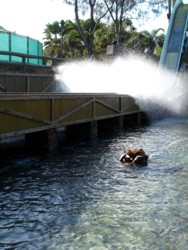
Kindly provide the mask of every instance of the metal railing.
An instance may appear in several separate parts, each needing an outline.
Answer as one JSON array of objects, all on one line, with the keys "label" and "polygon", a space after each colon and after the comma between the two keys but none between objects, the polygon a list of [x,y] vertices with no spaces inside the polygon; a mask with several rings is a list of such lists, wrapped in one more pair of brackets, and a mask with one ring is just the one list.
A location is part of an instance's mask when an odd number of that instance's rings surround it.
[{"label": "metal railing", "polygon": [[[10,57],[13,56],[20,57],[21,59],[21,64],[27,65],[42,66],[54,66],[58,64],[59,63],[63,62],[65,60],[62,58],[58,58],[54,57],[46,56],[33,55],[20,53],[16,52],[0,51],[0,55],[6,55]],[[27,62],[27,58],[28,60],[29,58],[33,59],[37,59],[42,60],[42,65],[38,65]],[[9,60],[10,61],[2,60],[0,58],[0,63],[9,63],[20,64],[20,62],[17,62]]]}]

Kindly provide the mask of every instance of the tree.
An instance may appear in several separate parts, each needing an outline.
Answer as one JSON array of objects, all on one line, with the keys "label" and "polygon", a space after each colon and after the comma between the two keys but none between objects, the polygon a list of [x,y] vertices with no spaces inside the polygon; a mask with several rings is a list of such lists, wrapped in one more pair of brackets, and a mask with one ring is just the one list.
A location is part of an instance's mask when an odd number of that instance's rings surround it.
[{"label": "tree", "polygon": [[61,22],[56,21],[51,24],[47,24],[45,29],[44,32],[45,35],[44,40],[44,54],[47,55],[54,57],[62,57],[66,58],[71,57],[73,58],[82,56],[84,52],[84,45],[76,24],[70,20],[65,21]]},{"label": "tree", "polygon": [[[155,29],[150,32],[146,31],[142,31],[140,34],[145,38],[143,39],[145,46],[145,50],[146,54],[153,57],[157,57],[157,59],[160,55],[164,41],[165,36],[164,33],[164,29],[160,28],[159,29]],[[161,32],[162,30],[162,34]]]},{"label": "tree", "polygon": [[[121,44],[123,35],[124,24],[126,20],[136,19],[138,20],[142,19],[147,16],[148,13],[152,12],[156,15],[161,13],[162,9],[167,6],[167,2],[163,0],[64,0],[65,2],[74,6],[75,16],[76,21],[79,32],[82,38],[83,42],[87,49],[89,56],[93,54],[94,39],[94,35],[97,29],[97,26],[101,19],[105,17],[109,22],[110,20],[113,22],[115,30],[116,42],[117,46]],[[80,11],[82,14],[89,13],[89,34],[85,33],[80,21]]]},{"label": "tree", "polygon": [[104,23],[100,23],[99,26],[94,35],[94,41],[95,53],[97,56],[101,56],[103,57],[106,53],[106,49],[108,45],[113,43],[115,40],[114,28],[113,25],[108,25]]},{"label": "tree", "polygon": [[45,39],[44,45],[45,49],[44,50],[44,54],[49,55],[53,57],[60,57],[62,54],[62,48],[61,44],[62,40],[61,31],[61,26],[59,22],[56,21],[51,24],[50,23],[46,25],[46,27],[44,31],[45,36],[44,41]]},{"label": "tree", "polygon": [[[83,42],[87,49],[89,57],[90,56],[92,56],[94,51],[93,50],[93,46],[94,46],[93,42],[94,38],[94,34],[97,29],[97,26],[101,19],[107,14],[107,10],[105,11],[104,9],[103,0],[65,0],[66,3],[74,6],[75,17],[78,29],[79,32],[82,38]],[[85,31],[81,23],[80,16],[80,12],[84,13],[89,12],[89,28],[88,33],[86,32]]]},{"label": "tree", "polygon": [[[59,26],[60,22],[55,22],[51,24],[48,24],[45,30],[45,47],[44,54],[46,55],[55,56],[59,57],[63,47],[63,58],[79,58],[84,56],[88,56],[86,49],[81,36],[78,30],[76,23],[69,20],[64,22],[62,35],[62,27]],[[123,23],[122,27],[121,38],[122,44],[121,48],[121,52],[127,54],[144,54],[150,57],[154,58],[158,60],[160,56],[165,36],[162,28],[149,32],[147,31],[137,32],[131,20],[127,18]],[[111,44],[115,44],[116,40],[114,25],[113,23],[109,24],[101,22],[99,22],[93,38],[94,49],[95,57],[102,58],[106,57],[106,49],[107,45]],[[86,38],[88,39],[89,35],[90,21],[89,19],[85,20],[80,20],[80,23],[84,32]]]},{"label": "tree", "polygon": [[108,12],[115,26],[115,31],[117,44],[118,46],[121,42],[121,35],[123,28],[123,23],[128,17],[130,21],[131,20],[134,19],[141,20],[139,19],[144,18],[151,12],[155,13],[155,15],[157,15],[161,12],[164,7],[165,9],[167,4],[165,1],[161,0],[104,0],[106,6],[108,10]]},{"label": "tree", "polygon": [[81,37],[76,24],[70,20],[69,20],[65,22],[64,27],[64,35],[63,39],[64,43],[64,56],[67,57],[75,58],[76,57],[82,57],[84,53],[85,48]]}]

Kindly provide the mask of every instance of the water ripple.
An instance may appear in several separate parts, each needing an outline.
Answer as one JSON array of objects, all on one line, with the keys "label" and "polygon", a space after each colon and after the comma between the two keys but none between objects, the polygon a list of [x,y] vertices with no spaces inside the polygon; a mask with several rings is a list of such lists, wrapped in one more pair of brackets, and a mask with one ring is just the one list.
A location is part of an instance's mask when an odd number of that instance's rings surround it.
[{"label": "water ripple", "polygon": [[[117,249],[179,249],[183,250],[187,249],[188,222],[187,207],[188,186],[187,182],[188,172],[188,164],[187,149],[188,141],[185,137],[188,133],[188,125],[163,123],[140,129],[100,138],[93,144],[89,142],[60,149],[57,153],[26,159],[23,155],[12,160],[1,170],[0,183],[0,249],[57,249],[83,249],[98,249],[106,249],[110,250]],[[148,166],[142,168],[125,166],[119,162],[119,158],[124,148],[138,146],[138,142],[149,155]]]}]

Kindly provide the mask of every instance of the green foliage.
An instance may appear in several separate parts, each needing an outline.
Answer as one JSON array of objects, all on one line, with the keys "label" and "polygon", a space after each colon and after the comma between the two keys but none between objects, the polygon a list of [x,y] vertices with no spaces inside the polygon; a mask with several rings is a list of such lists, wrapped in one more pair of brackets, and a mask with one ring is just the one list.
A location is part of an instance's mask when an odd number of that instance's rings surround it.
[{"label": "green foliage", "polygon": [[[115,39],[115,43],[120,47],[122,43],[125,43],[125,38],[128,34],[126,33],[128,32],[127,27],[131,30],[135,30],[132,24],[132,19],[143,20],[153,13],[153,15],[159,15],[163,9],[167,7],[167,1],[155,0],[147,0],[149,1],[141,0],[64,0],[64,2],[74,7],[75,17],[76,24],[79,32],[82,38],[83,43],[87,51],[86,53],[90,56],[102,49],[102,43],[100,49],[99,47],[100,41],[96,41],[98,30],[98,23],[103,19],[109,24],[113,24]],[[80,14],[85,15],[86,13],[89,15],[89,19],[83,22],[80,18]],[[104,41],[106,40],[104,36],[102,36]]]},{"label": "green foliage", "polygon": [[[44,54],[51,56],[69,58],[79,58],[83,57],[88,56],[88,52],[80,34],[78,30],[76,22],[72,22],[71,20],[64,21],[63,30],[63,34],[62,31],[61,23],[57,21],[51,24],[47,24],[44,32],[45,36],[44,41]],[[135,27],[130,19],[125,19],[122,24],[121,39],[121,46],[123,49],[123,53],[127,54],[130,53],[143,54],[158,60],[160,56],[165,36],[163,29],[154,30],[150,32],[147,31],[137,32]],[[108,45],[117,43],[115,31],[114,24],[108,24],[100,22],[101,23],[97,23],[96,28],[93,39],[93,43],[94,53],[96,57],[101,58],[106,57],[106,49]],[[84,32],[86,39],[89,39],[90,20],[88,19],[86,20],[80,20],[80,23]]]},{"label": "green foliage", "polygon": [[51,24],[50,23],[46,25],[46,27],[44,31],[45,36],[44,39],[44,54],[47,55],[55,57],[60,57],[62,53],[61,54],[62,50],[61,43],[62,39],[61,34],[61,27],[59,22],[56,21]]}]

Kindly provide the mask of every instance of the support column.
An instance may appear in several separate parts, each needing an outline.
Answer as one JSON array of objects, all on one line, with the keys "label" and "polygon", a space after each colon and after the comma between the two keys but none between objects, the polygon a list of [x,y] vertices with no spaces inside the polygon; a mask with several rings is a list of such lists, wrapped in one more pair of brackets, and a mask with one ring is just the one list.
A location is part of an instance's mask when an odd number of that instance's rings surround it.
[{"label": "support column", "polygon": [[138,126],[138,122],[139,118],[138,117],[138,113],[136,113],[134,114],[125,115],[124,117],[125,121],[125,127],[128,128]]},{"label": "support column", "polygon": [[71,125],[66,127],[66,140],[69,141],[80,141],[90,139],[92,139],[96,137],[98,133],[98,126],[97,121],[93,121],[91,122],[87,122],[87,123]]},{"label": "support column", "polygon": [[140,122],[142,126],[145,125],[149,125],[151,121],[150,120],[148,116],[145,112],[141,112],[140,115]]},{"label": "support column", "polygon": [[137,118],[137,125],[140,126],[141,126],[141,113],[138,113]]},{"label": "support column", "polygon": [[124,116],[120,116],[118,119],[119,130],[122,130],[124,127]]},{"label": "support column", "polygon": [[92,121],[90,124],[90,137],[93,138],[97,137],[98,133],[98,125],[97,121]]},{"label": "support column", "polygon": [[142,112],[137,113],[128,115],[126,115],[124,116],[125,122],[125,127],[129,127],[138,126],[148,125],[149,124],[149,120],[146,114]]},{"label": "support column", "polygon": [[57,136],[56,131],[55,129],[51,129],[49,130],[39,131],[37,132],[29,133],[25,135],[25,139],[26,147],[29,151],[34,152],[50,152],[54,151],[57,147]]},{"label": "support column", "polygon": [[124,118],[120,116],[120,117],[111,118],[102,120],[99,120],[98,125],[98,129],[99,133],[111,133],[112,131],[116,131],[122,128],[124,128]]}]

